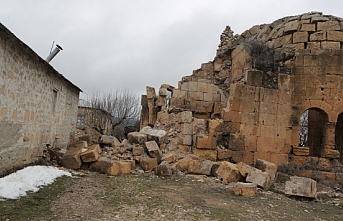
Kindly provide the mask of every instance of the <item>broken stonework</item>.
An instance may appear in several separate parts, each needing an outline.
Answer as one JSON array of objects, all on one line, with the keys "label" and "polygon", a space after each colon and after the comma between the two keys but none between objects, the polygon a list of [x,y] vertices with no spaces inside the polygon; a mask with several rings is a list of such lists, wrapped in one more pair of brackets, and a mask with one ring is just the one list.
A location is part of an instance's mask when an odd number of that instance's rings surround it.
[{"label": "broken stonework", "polygon": [[147,156],[142,156],[140,159],[139,164],[141,168],[145,171],[148,171],[149,172],[156,168],[158,164],[157,162],[157,158],[151,158]]},{"label": "broken stonework", "polygon": [[147,135],[143,133],[137,132],[130,132],[128,135],[128,139],[129,143],[134,144],[139,144],[144,145],[145,142],[147,142]]},{"label": "broken stonework", "polygon": [[158,163],[160,163],[162,158],[162,153],[159,147],[155,141],[149,141],[145,143],[145,145],[148,151],[150,157],[155,158],[156,158]]},{"label": "broken stonework", "polygon": [[167,138],[167,134],[166,131],[162,130],[154,129],[148,126],[146,126],[140,130],[140,133],[146,134],[147,136],[147,140],[150,141],[157,141],[155,142],[159,145],[165,142]]},{"label": "broken stonework", "polygon": [[120,175],[121,173],[121,168],[119,162],[120,161],[116,161],[103,157],[102,157],[97,160],[97,161],[92,163],[90,166],[90,171],[94,171],[106,173],[107,175],[116,176]]},{"label": "broken stonework", "polygon": [[102,135],[99,141],[100,145],[101,144],[107,145],[111,147],[115,146],[119,146],[120,144],[119,140],[115,137],[112,136]]},{"label": "broken stonework", "polygon": [[243,179],[242,175],[240,174],[236,164],[231,163],[226,161],[222,161],[220,165],[216,171],[216,173],[219,179],[221,179],[223,183],[227,183],[234,182],[242,181]]},{"label": "broken stonework", "polygon": [[241,175],[245,178],[253,171],[257,169],[255,168],[250,166],[242,162],[241,162],[237,164],[237,167]]},{"label": "broken stonework", "polygon": [[88,147],[87,151],[81,153],[81,158],[82,162],[88,163],[86,162],[92,162],[96,161],[99,157],[100,148],[99,144],[95,144],[93,145],[89,147]]},{"label": "broken stonework", "polygon": [[316,184],[317,182],[309,178],[299,177],[298,177],[292,176],[294,177],[290,177],[290,181],[286,181],[285,185],[285,189],[284,193],[288,195],[302,196],[310,198],[314,198],[316,197],[317,189]]},{"label": "broken stonework", "polygon": [[233,188],[235,196],[236,195],[240,195],[248,197],[254,197],[257,191],[257,184],[253,183],[245,183],[239,182],[235,184],[234,184]]},{"label": "broken stonework", "polygon": [[246,178],[246,182],[253,183],[254,183],[261,187],[265,190],[268,190],[271,186],[272,184],[271,179],[268,173],[267,172],[263,172],[259,170],[253,170],[255,171],[251,171]]},{"label": "broken stonework", "polygon": [[210,176],[211,174],[211,169],[213,165],[213,161],[207,160],[203,161],[195,160],[190,160],[188,163],[188,173],[193,174],[206,175]]},{"label": "broken stonework", "polygon": [[68,149],[61,159],[61,165],[67,168],[72,169],[79,169],[82,163],[80,157],[82,150],[82,149],[87,147],[87,142],[85,141],[80,141],[80,142],[73,145]]},{"label": "broken stonework", "polygon": [[172,169],[170,165],[165,161],[164,161],[159,165],[157,167],[155,173],[158,176],[171,176],[173,172],[172,173]]}]

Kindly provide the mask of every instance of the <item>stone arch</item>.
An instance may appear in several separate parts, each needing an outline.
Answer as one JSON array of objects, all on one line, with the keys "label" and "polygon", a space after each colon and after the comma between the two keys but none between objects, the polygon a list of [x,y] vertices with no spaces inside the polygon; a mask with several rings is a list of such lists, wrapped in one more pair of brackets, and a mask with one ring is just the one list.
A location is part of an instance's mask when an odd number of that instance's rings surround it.
[{"label": "stone arch", "polygon": [[335,148],[339,151],[340,155],[339,160],[342,164],[343,162],[343,110],[338,116],[336,125],[335,130]]},{"label": "stone arch", "polygon": [[[319,100],[306,100],[301,106],[300,110],[300,114],[301,114],[310,109],[319,109],[323,111],[327,114],[328,118],[328,122],[336,122],[337,120],[338,114],[336,113],[341,113],[336,111],[338,110],[333,110],[333,108],[330,104],[325,101]],[[341,107],[342,111],[341,112],[343,111],[343,103]],[[302,115],[298,116],[300,117]]]},{"label": "stone arch", "polygon": [[326,138],[326,126],[328,122],[328,114],[323,110],[319,108],[309,108],[304,111],[300,118],[299,142],[299,146],[309,147],[309,151],[311,156],[320,156],[322,151],[324,147],[324,143]]}]

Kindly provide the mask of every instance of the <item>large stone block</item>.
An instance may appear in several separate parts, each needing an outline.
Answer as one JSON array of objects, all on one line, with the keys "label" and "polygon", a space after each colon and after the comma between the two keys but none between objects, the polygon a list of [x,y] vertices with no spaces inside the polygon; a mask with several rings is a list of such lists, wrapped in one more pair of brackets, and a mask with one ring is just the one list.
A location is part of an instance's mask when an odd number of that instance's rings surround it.
[{"label": "large stone block", "polygon": [[324,31],[319,31],[321,32],[317,32],[310,34],[310,41],[325,41],[326,39],[326,32]]},{"label": "large stone block", "polygon": [[201,135],[197,137],[197,142],[196,147],[199,149],[216,149],[216,144],[217,140],[216,137],[205,135]]},{"label": "large stone block", "polygon": [[322,149],[320,155],[320,156],[324,158],[337,159],[340,157],[340,154],[338,150],[330,149]]},{"label": "large stone block", "polygon": [[245,151],[232,151],[232,158],[231,158],[233,162],[237,163],[239,162],[243,162],[247,164],[253,164],[254,160],[254,154],[253,152]]},{"label": "large stone block", "polygon": [[339,31],[328,31],[327,34],[327,39],[328,41],[332,41],[343,42],[343,32]]},{"label": "large stone block", "polygon": [[293,150],[293,154],[299,156],[309,156],[310,149],[309,148],[309,147],[293,147],[292,150]]},{"label": "large stone block", "polygon": [[162,152],[159,147],[155,141],[149,141],[145,143],[147,149],[150,156],[150,157],[155,158],[156,158],[158,163],[161,162],[162,156]]},{"label": "large stone block", "polygon": [[152,128],[148,126],[146,126],[140,130],[140,133],[146,134],[147,136],[147,140],[150,141],[156,141],[158,145],[160,145],[162,144],[168,139],[167,132],[163,130],[155,129]]},{"label": "large stone block", "polygon": [[147,135],[145,133],[135,132],[130,132],[128,135],[128,139],[129,143],[134,144],[139,144],[144,145],[147,140]]},{"label": "large stone block", "polygon": [[85,163],[89,162],[93,162],[97,160],[99,158],[100,148],[99,144],[94,144],[96,145],[89,146],[87,151],[81,153],[81,158],[82,162],[86,162]]},{"label": "large stone block", "polygon": [[229,142],[229,149],[235,151],[244,151],[245,146],[244,145],[244,135],[230,133]]},{"label": "large stone block", "polygon": [[100,145],[101,144],[107,145],[111,147],[115,146],[119,146],[120,144],[119,140],[115,137],[112,136],[102,135],[99,141]]},{"label": "large stone block", "polygon": [[193,119],[192,112],[190,111],[184,111],[180,113],[180,121],[178,122],[183,123],[191,123]]},{"label": "large stone block", "polygon": [[275,164],[261,159],[257,159],[256,162],[255,166],[256,168],[262,170],[260,171],[266,172],[268,173],[271,179],[271,182],[274,182],[277,170],[277,165],[275,165]]},{"label": "large stone block", "polygon": [[217,150],[211,150],[201,149],[195,148],[194,150],[194,154],[196,155],[199,160],[209,160],[216,161],[217,157]]},{"label": "large stone block", "polygon": [[221,179],[224,184],[232,182],[236,182],[244,180],[238,169],[236,164],[231,163],[226,161],[223,161],[219,166],[216,172],[217,175],[219,179]]},{"label": "large stone block", "polygon": [[271,186],[272,184],[271,179],[268,173],[267,172],[263,172],[259,170],[254,170],[250,172],[246,178],[246,182],[254,183],[261,187],[265,190],[268,190]]},{"label": "large stone block", "polygon": [[308,40],[308,32],[295,32],[293,35],[293,43],[307,42]]},{"label": "large stone block", "polygon": [[108,175],[113,176],[117,176],[121,174],[121,170],[120,166],[119,161],[115,161],[107,158],[106,157],[102,157],[97,160],[97,161],[90,164],[90,171],[102,172],[107,174]]},{"label": "large stone block", "polygon": [[145,171],[151,172],[149,171],[151,171],[157,167],[157,158],[152,158],[145,156],[146,157],[141,157],[139,163],[140,167]]},{"label": "large stone block", "polygon": [[136,146],[132,147],[132,153],[134,156],[138,156],[142,155],[145,151],[144,152],[144,147],[140,146]]},{"label": "large stone block", "polygon": [[250,172],[251,174],[251,171],[253,171],[257,169],[242,162],[239,162],[237,165],[237,167],[241,175],[242,175],[245,179]]},{"label": "large stone block", "polygon": [[159,165],[157,167],[155,173],[158,176],[171,176],[173,172],[172,173],[172,169],[170,165],[165,161],[163,162]]},{"label": "large stone block", "polygon": [[249,197],[254,197],[257,191],[257,184],[253,183],[247,183],[237,182],[233,187],[234,193],[235,195],[239,195]]},{"label": "large stone block", "polygon": [[335,42],[323,41],[325,42],[321,42],[321,48],[324,49],[340,49],[340,42]]},{"label": "large stone block", "polygon": [[189,162],[193,159],[190,157],[187,157],[183,158],[176,163],[175,166],[176,164],[176,169],[183,172],[183,171],[187,171],[188,170],[188,166]]},{"label": "large stone block", "polygon": [[290,176],[290,181],[287,181],[286,180],[284,193],[288,195],[302,196],[304,197],[315,198],[317,193],[316,181],[313,180],[309,178],[299,177],[292,176],[291,178]]},{"label": "large stone block", "polygon": [[192,135],[188,135],[180,134],[179,137],[179,144],[191,146],[192,144]]},{"label": "large stone block", "polygon": [[214,163],[213,161],[207,160],[203,161],[195,160],[190,160],[188,163],[188,173],[193,174],[206,175],[210,176],[211,174],[211,169]]},{"label": "large stone block", "polygon": [[174,163],[176,159],[176,157],[174,153],[169,153],[167,154],[162,157],[162,161],[165,161],[169,164]]},{"label": "large stone block", "polygon": [[315,24],[311,24],[303,23],[301,26],[301,27],[300,31],[307,32],[314,32],[316,31]]},{"label": "large stone block", "polygon": [[220,160],[230,160],[232,156],[232,152],[231,150],[223,149],[218,149],[218,154],[217,159]]},{"label": "large stone block", "polygon": [[187,135],[192,135],[193,133],[193,127],[192,123],[181,123],[180,127],[181,131],[182,134]]},{"label": "large stone block", "polygon": [[80,157],[82,150],[83,149],[87,147],[87,142],[85,141],[81,141],[71,146],[62,157],[61,160],[61,165],[67,168],[72,169],[79,169],[82,163]]},{"label": "large stone block", "polygon": [[324,30],[325,31],[331,30],[335,30],[339,31],[340,29],[340,25],[338,21],[326,21],[324,22],[318,22],[317,25],[317,30],[320,31]]},{"label": "large stone block", "polygon": [[120,169],[120,175],[126,175],[131,173],[132,165],[132,163],[128,161],[119,161]]}]

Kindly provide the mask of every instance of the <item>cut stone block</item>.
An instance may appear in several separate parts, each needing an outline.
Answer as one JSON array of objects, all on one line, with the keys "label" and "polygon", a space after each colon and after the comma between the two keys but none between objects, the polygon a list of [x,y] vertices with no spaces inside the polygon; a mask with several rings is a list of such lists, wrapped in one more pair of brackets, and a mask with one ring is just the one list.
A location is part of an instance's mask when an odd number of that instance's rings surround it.
[{"label": "cut stone block", "polygon": [[79,169],[82,163],[80,157],[82,150],[82,149],[87,147],[87,142],[85,141],[81,141],[71,146],[66,152],[61,159],[61,165],[67,168],[72,169]]},{"label": "cut stone block", "polygon": [[186,157],[180,160],[176,163],[176,169],[183,172],[183,171],[187,171],[188,169],[189,160],[190,161],[193,159],[190,157]]},{"label": "cut stone block", "polygon": [[167,132],[163,130],[154,129],[148,126],[146,126],[140,130],[140,133],[146,134],[147,136],[147,141],[156,141],[158,145],[160,145],[166,141],[168,139]]},{"label": "cut stone block", "polygon": [[195,148],[194,150],[194,154],[196,155],[199,160],[209,160],[216,161],[217,157],[217,150],[206,150]]},{"label": "cut stone block", "polygon": [[96,145],[89,146],[87,151],[81,153],[81,158],[82,162],[88,163],[86,162],[92,162],[96,161],[99,157],[100,148],[99,144],[94,144]]},{"label": "cut stone block", "polygon": [[174,161],[175,163],[176,158],[174,153],[170,153],[168,154],[163,156],[161,160],[161,161],[165,161],[169,164],[173,163]]},{"label": "cut stone block", "polygon": [[173,172],[172,173],[172,169],[170,165],[165,161],[164,161],[159,165],[157,167],[155,173],[158,176],[171,176]]},{"label": "cut stone block", "polygon": [[257,191],[257,185],[254,183],[245,183],[239,182],[235,184],[233,188],[235,196],[236,195],[240,195],[248,197],[254,197]]},{"label": "cut stone block", "polygon": [[236,182],[244,180],[240,173],[237,167],[237,165],[226,161],[222,161],[216,172],[217,175],[219,179],[221,179],[224,184],[232,182]]},{"label": "cut stone block", "polygon": [[286,180],[284,193],[288,195],[303,196],[303,197],[314,198],[316,197],[317,189],[316,184],[317,182],[309,178],[300,177],[292,176],[291,178],[290,176],[290,181],[287,181]]},{"label": "cut stone block", "polygon": [[115,137],[112,136],[102,135],[99,141],[100,144],[102,144],[110,146],[110,147],[119,146],[120,144],[119,140]]},{"label": "cut stone block", "polygon": [[192,112],[190,111],[184,111],[180,113],[180,123],[191,123],[192,121]]},{"label": "cut stone block", "polygon": [[267,172],[263,172],[259,170],[253,170],[255,171],[251,171],[246,178],[246,182],[253,183],[254,183],[261,187],[265,190],[267,190],[271,187],[271,183],[270,181],[271,179],[268,173]]},{"label": "cut stone block", "polygon": [[132,167],[132,163],[128,161],[119,161],[120,169],[120,174],[123,175],[130,174],[131,172]]},{"label": "cut stone block", "polygon": [[137,132],[130,132],[128,135],[128,139],[129,143],[134,144],[139,144],[144,145],[147,140],[147,135],[143,133]]},{"label": "cut stone block", "polygon": [[155,158],[156,158],[158,163],[161,162],[162,157],[162,153],[159,147],[155,141],[149,141],[145,143],[146,146],[150,157]]},{"label": "cut stone block", "polygon": [[255,166],[256,168],[268,173],[270,177],[272,182],[274,181],[276,174],[277,170],[277,166],[273,163],[263,160],[259,159],[258,159],[256,160],[256,164]]},{"label": "cut stone block", "polygon": [[293,153],[298,156],[309,156],[309,147],[293,147]]},{"label": "cut stone block", "polygon": [[139,164],[144,171],[146,171],[150,172],[157,167],[158,163],[157,165],[157,158],[152,158],[145,156],[146,157],[141,157],[139,163]]},{"label": "cut stone block", "polygon": [[250,171],[254,171],[257,169],[255,168],[250,166],[242,162],[241,162],[237,164],[237,167],[241,175],[245,178],[252,172]]},{"label": "cut stone block", "polygon": [[333,159],[338,159],[340,156],[340,154],[338,150],[328,149],[323,149],[320,154],[321,156],[321,157]]},{"label": "cut stone block", "polygon": [[211,174],[211,169],[214,162],[209,160],[202,161],[194,160],[190,160],[188,163],[188,173],[193,174],[206,175],[210,176]]},{"label": "cut stone block", "polygon": [[139,156],[143,154],[144,152],[144,147],[140,146],[136,146],[132,148],[132,154],[135,156]]},{"label": "cut stone block", "polygon": [[90,171],[102,172],[107,174],[108,175],[113,176],[117,176],[121,174],[121,170],[119,161],[115,161],[107,158],[106,157],[102,157],[97,160],[97,161],[92,163],[90,166]]}]

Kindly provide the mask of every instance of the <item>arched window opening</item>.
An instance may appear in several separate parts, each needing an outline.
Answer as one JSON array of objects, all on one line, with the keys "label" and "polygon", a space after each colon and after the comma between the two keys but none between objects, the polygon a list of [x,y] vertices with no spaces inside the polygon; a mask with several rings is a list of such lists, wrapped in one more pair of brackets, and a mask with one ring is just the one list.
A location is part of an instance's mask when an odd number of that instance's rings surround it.
[{"label": "arched window opening", "polygon": [[339,160],[342,164],[343,162],[343,113],[340,113],[338,117],[335,130],[335,142],[336,148],[340,153],[340,158]]},{"label": "arched window opening", "polygon": [[328,119],[328,117],[326,113],[322,110],[317,108],[310,108],[304,112],[300,118],[300,125],[299,142],[299,146],[304,147],[309,147],[311,156],[320,156],[321,151],[323,147],[323,144],[325,132],[325,125]]}]

